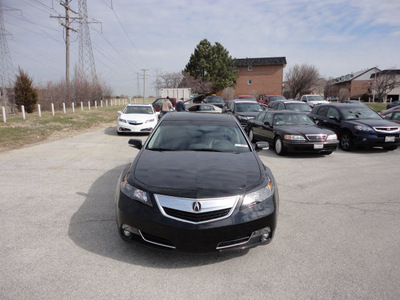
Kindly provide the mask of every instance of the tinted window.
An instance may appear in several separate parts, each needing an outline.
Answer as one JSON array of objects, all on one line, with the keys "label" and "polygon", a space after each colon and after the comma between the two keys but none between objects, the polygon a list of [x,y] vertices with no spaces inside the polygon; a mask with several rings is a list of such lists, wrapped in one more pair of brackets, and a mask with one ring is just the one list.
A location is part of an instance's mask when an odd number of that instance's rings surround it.
[{"label": "tinted window", "polygon": [[250,149],[242,132],[236,124],[225,124],[221,123],[214,125],[205,124],[198,122],[164,122],[158,127],[148,144],[147,149],[159,151],[205,151],[228,152],[249,152]]},{"label": "tinted window", "polygon": [[269,122],[269,124],[272,124],[273,116],[273,114],[269,112],[266,112],[266,113],[265,117],[264,122]]},{"label": "tinted window", "polygon": [[265,116],[266,112],[262,112],[258,114],[255,119],[260,122],[263,122],[263,120]]},{"label": "tinted window", "polygon": [[317,115],[325,117],[327,116],[327,112],[329,107],[325,106],[321,106],[323,107],[320,107],[316,113]]},{"label": "tinted window", "polygon": [[339,115],[339,113],[336,108],[332,107],[329,107],[327,111],[327,116],[329,117],[333,117],[337,118],[341,117]]}]

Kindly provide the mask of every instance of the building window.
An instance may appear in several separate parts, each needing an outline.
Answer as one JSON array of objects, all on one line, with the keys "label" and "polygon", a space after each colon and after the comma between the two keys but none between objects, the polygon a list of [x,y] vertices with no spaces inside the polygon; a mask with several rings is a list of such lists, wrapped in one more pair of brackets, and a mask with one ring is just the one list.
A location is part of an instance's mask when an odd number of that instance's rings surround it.
[{"label": "building window", "polygon": [[252,85],[252,80],[250,78],[248,81],[248,85]]},{"label": "building window", "polygon": [[250,64],[248,67],[248,71],[252,71],[252,66]]}]

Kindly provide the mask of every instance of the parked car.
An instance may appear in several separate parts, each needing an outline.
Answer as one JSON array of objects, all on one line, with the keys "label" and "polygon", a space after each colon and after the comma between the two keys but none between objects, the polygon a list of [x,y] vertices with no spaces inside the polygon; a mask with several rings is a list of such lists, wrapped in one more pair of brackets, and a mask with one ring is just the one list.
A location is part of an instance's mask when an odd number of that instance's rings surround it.
[{"label": "parked car", "polygon": [[118,111],[119,116],[117,120],[117,134],[132,132],[149,132],[156,126],[158,119],[157,115],[152,105],[148,104],[128,104],[122,112]]},{"label": "parked car", "polygon": [[225,107],[224,106],[223,112],[234,115],[238,120],[244,129],[246,127],[248,120],[252,119],[261,111],[263,111],[263,107],[257,102],[249,100],[233,100],[229,102],[228,102]]},{"label": "parked car", "polygon": [[386,110],[386,112],[381,114],[384,119],[395,122],[396,123],[400,124],[400,105],[398,108],[394,107],[394,109],[392,110]]},{"label": "parked car", "polygon": [[308,113],[311,112],[312,108],[310,106],[303,102],[294,100],[275,100],[277,101],[270,102],[268,106],[268,109],[281,110],[290,110]]},{"label": "parked car", "polygon": [[387,105],[386,109],[389,109],[393,107],[400,106],[400,100],[395,100],[397,101],[393,101],[389,103],[387,103]]},{"label": "parked car", "polygon": [[270,110],[259,113],[254,120],[249,120],[246,130],[248,133],[249,138],[252,142],[261,141],[266,141],[272,145],[274,145],[275,151],[278,155],[283,155],[288,152],[310,152],[326,154],[331,154],[337,147],[339,143],[337,136],[333,131],[316,126],[312,120],[305,113],[287,110],[277,111],[273,110]]},{"label": "parked car", "polygon": [[200,112],[217,113],[222,113],[222,108],[219,107],[214,105],[208,104],[194,104],[189,106],[188,106],[186,110],[190,112]]},{"label": "parked car", "polygon": [[387,150],[396,150],[400,142],[400,127],[392,122],[385,120],[378,114],[364,105],[345,103],[334,104],[322,104],[315,107],[309,115],[319,125],[335,131],[339,138],[341,148],[346,151],[352,151],[356,146],[375,147],[382,147]]},{"label": "parked car", "polygon": [[206,104],[209,104],[217,106],[221,108],[225,105],[225,102],[222,97],[218,96],[206,96],[208,97],[204,98],[202,102]]},{"label": "parked car", "polygon": [[322,97],[322,96],[314,94],[309,94],[307,95],[303,95],[300,100],[301,101],[306,103],[312,108],[317,105],[320,104],[325,104],[330,102],[325,100]]},{"label": "parked car", "polygon": [[152,102],[152,105],[156,112],[160,112],[161,110],[162,103],[163,103],[165,99],[169,99],[169,100],[175,109],[176,108],[176,104],[177,102],[176,98],[158,98]]},{"label": "parked car", "polygon": [[260,100],[257,101],[262,104],[269,105],[269,103],[273,102],[274,101],[281,100],[285,100],[287,99],[283,96],[281,95],[266,95]]},{"label": "parked car", "polygon": [[246,100],[257,101],[257,99],[252,95],[238,95],[236,99],[242,100]]},{"label": "parked car", "polygon": [[132,164],[125,167],[118,181],[116,196],[116,215],[118,230],[124,241],[138,241],[157,247],[186,252],[217,252],[236,249],[241,250],[269,243],[274,236],[277,223],[279,198],[275,180],[269,168],[263,165],[255,150],[268,146],[266,142],[259,142],[254,148],[235,118],[224,114],[198,114],[183,112],[166,114],[145,142],[139,139],[131,139],[128,144],[140,150]]}]

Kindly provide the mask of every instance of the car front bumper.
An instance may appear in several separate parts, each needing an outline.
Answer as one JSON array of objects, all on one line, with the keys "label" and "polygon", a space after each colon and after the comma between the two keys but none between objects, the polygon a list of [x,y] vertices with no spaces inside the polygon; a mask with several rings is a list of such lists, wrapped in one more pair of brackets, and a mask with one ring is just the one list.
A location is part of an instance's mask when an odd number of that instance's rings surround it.
[{"label": "car front bumper", "polygon": [[137,132],[135,133],[144,132],[151,132],[154,127],[156,126],[157,122],[157,120],[155,121],[144,123],[138,123],[136,124],[117,121],[117,131],[120,133],[127,132],[125,133],[132,132]]},{"label": "car front bumper", "polygon": [[378,147],[382,147],[399,146],[400,144],[400,134],[398,133],[381,133],[375,134],[377,133],[362,132],[358,132],[354,137],[353,141],[355,145],[355,146]]},{"label": "car front bumper", "polygon": [[128,197],[117,189],[116,210],[118,229],[122,239],[129,241],[138,241],[153,246],[182,252],[205,253],[218,252],[251,248],[258,245],[267,244],[271,241],[274,235],[277,221],[278,194],[275,188],[275,193],[268,199],[251,207],[240,208],[240,199],[233,212],[229,217],[215,221],[198,224],[189,223],[174,219],[163,215],[152,195],[153,208]]},{"label": "car front bumper", "polygon": [[286,150],[290,152],[311,152],[318,153],[331,152],[336,150],[339,144],[339,140],[334,140],[327,142],[311,142],[293,141],[283,140],[283,145]]}]

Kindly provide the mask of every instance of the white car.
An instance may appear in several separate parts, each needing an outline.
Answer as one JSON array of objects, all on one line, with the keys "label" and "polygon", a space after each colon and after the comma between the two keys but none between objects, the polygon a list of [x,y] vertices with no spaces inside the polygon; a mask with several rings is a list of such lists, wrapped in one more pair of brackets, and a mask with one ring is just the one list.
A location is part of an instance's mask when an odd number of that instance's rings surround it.
[{"label": "white car", "polygon": [[321,95],[311,94],[309,95],[303,95],[300,100],[301,101],[307,103],[312,109],[315,105],[320,104],[329,104],[329,101],[324,100]]},{"label": "white car", "polygon": [[133,132],[134,133],[142,133],[151,132],[156,125],[158,121],[158,117],[152,105],[150,104],[128,104],[122,112],[118,111],[119,116],[117,120],[117,134]]}]

